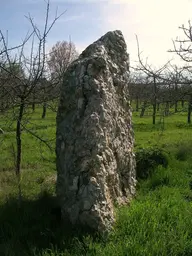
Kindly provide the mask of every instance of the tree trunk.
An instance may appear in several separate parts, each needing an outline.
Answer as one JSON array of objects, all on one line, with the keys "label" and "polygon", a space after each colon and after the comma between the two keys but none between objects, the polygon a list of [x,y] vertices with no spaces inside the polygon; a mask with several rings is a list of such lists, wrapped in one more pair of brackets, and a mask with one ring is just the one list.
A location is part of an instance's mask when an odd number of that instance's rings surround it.
[{"label": "tree trunk", "polygon": [[192,105],[192,96],[191,94],[188,102],[188,112],[187,123],[190,124],[191,124],[191,119]]},{"label": "tree trunk", "polygon": [[140,111],[139,110],[139,97],[137,95],[136,100],[136,112]]},{"label": "tree trunk", "polygon": [[[3,114],[5,106],[4,98],[1,98],[1,111]],[[2,95],[4,95],[4,88],[2,88]]]},{"label": "tree trunk", "polygon": [[154,95],[153,99],[153,103],[152,106],[153,104],[153,108],[152,121],[153,125],[155,125],[156,121],[156,116],[157,102],[157,90],[156,81],[156,77],[154,76],[153,91]]},{"label": "tree trunk", "polygon": [[184,107],[184,100],[181,100],[181,105],[183,109]]},{"label": "tree trunk", "polygon": [[144,102],[141,109],[140,117],[141,119],[144,115],[146,108],[146,102],[144,100]]},{"label": "tree trunk", "polygon": [[42,119],[44,119],[46,115],[47,105],[47,103],[43,103],[43,110],[42,115]]},{"label": "tree trunk", "polygon": [[169,114],[169,101],[166,102],[165,111],[165,116],[168,116]]},{"label": "tree trunk", "polygon": [[22,148],[21,131],[21,123],[23,116],[25,106],[24,101],[25,100],[21,100],[21,102],[19,108],[19,115],[17,120],[16,133],[17,152],[16,157],[16,175],[18,182],[18,202],[20,206],[22,199],[21,182],[21,164]]},{"label": "tree trunk", "polygon": [[175,104],[175,113],[179,112],[178,111],[178,99],[177,101],[178,97],[177,99],[178,95],[178,86],[176,82],[175,84],[175,99],[176,97]]},{"label": "tree trunk", "polygon": [[175,101],[175,113],[179,112],[178,111],[178,101]]},{"label": "tree trunk", "polygon": [[157,103],[157,111],[159,111],[160,107],[160,103]]},{"label": "tree trunk", "polygon": [[35,103],[33,101],[32,106],[32,110],[34,113],[35,109]]},{"label": "tree trunk", "polygon": [[156,121],[156,104],[153,104],[153,116],[152,114],[153,120],[153,125],[155,125]]}]

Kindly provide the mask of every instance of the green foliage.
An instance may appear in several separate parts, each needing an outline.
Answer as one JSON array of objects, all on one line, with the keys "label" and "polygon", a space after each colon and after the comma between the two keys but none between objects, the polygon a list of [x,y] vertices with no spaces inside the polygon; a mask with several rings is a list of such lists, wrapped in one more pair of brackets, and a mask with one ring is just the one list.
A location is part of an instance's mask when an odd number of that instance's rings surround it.
[{"label": "green foliage", "polygon": [[177,145],[176,149],[175,156],[177,160],[184,161],[188,159],[190,157],[192,157],[191,152],[192,146],[192,142],[190,141],[188,142],[182,142]]},{"label": "green foliage", "polygon": [[145,179],[148,178],[158,165],[162,165],[163,167],[167,167],[168,163],[168,159],[166,155],[162,149],[158,148],[138,148],[136,154],[136,166],[137,178],[141,179]]}]

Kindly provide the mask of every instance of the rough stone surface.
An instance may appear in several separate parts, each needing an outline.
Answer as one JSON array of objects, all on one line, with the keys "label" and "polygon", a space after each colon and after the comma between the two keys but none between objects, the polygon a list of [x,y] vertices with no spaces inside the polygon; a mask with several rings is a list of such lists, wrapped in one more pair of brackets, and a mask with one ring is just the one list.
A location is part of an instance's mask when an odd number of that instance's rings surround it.
[{"label": "rough stone surface", "polygon": [[56,144],[57,164],[57,193],[60,203],[63,217],[68,219],[74,224],[80,224],[91,228],[98,231],[105,231],[110,230],[115,220],[114,207],[114,203],[125,204],[129,202],[135,193],[136,178],[135,163],[135,157],[133,151],[133,145],[134,139],[131,124],[131,112],[127,87],[127,81],[129,73],[129,56],[126,50],[126,44],[121,31],[108,32],[108,33],[86,48],[76,61],[71,64],[65,75],[64,83],[61,88],[61,94],[57,117],[57,140]]}]

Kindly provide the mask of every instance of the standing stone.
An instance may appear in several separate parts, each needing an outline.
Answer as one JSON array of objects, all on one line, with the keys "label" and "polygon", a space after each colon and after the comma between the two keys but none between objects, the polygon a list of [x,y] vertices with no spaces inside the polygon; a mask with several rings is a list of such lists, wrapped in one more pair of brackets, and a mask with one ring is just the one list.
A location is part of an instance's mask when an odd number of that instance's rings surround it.
[{"label": "standing stone", "polygon": [[136,178],[135,163],[135,156],[133,152],[133,145],[134,141],[131,123],[131,111],[128,92],[129,56],[126,51],[126,44],[121,31],[108,32],[108,33],[89,46],[82,53],[77,60],[72,63],[65,74],[64,82],[61,88],[60,102],[57,117],[57,137],[56,144],[57,166],[57,193],[61,207],[63,218],[68,218],[72,224],[85,226],[98,231],[109,231],[115,220],[114,207],[114,203],[123,204],[128,204],[135,193]]}]

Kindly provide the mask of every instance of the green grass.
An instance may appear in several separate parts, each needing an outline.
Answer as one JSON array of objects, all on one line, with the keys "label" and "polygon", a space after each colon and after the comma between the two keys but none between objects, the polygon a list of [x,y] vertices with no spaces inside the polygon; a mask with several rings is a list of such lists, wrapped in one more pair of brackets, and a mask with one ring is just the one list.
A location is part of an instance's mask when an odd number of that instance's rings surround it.
[{"label": "green grass", "polygon": [[[183,256],[192,255],[192,155],[191,151],[192,145],[192,126],[186,124],[186,112],[182,112],[166,117],[163,124],[158,115],[156,125],[152,125],[152,117],[147,113],[142,119],[134,111],[133,118],[133,123],[135,135],[135,151],[142,148],[149,148],[158,147],[163,149],[168,157],[168,167],[157,166],[148,179],[138,181],[137,188],[137,195],[128,207],[121,207],[116,209],[117,222],[113,230],[108,237],[87,234],[81,230],[76,229],[63,222],[61,223],[59,217],[51,212],[57,204],[55,197],[55,178],[56,174],[55,161],[55,152],[50,150],[31,135],[24,131],[22,135],[23,150],[21,184],[23,195],[22,205],[18,208],[17,199],[17,183],[14,172],[14,160],[12,143],[15,144],[14,122],[6,128],[6,124],[10,123],[11,115],[0,117],[0,126],[5,130],[5,134],[0,136],[1,149],[0,162],[0,255],[19,256],[61,256],[78,255],[143,256],[154,256],[158,255]],[[31,123],[27,124],[28,129],[32,129],[37,134],[45,139],[50,140],[55,138],[55,113],[48,111],[45,121],[41,119],[41,108],[37,108],[32,115]],[[50,142],[54,149],[54,140]]]}]

